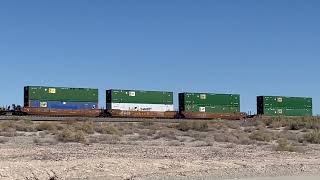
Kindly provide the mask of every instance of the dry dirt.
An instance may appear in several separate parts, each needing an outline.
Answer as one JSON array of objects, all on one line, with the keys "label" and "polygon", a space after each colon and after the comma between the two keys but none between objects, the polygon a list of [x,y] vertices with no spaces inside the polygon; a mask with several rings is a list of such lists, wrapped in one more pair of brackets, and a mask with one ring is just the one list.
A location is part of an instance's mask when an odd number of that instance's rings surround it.
[{"label": "dry dirt", "polygon": [[[277,152],[264,145],[239,145],[224,143],[214,143],[210,146],[197,147],[193,146],[171,146],[166,144],[165,140],[157,140],[158,144],[139,141],[133,144],[108,144],[94,143],[89,145],[78,143],[64,143],[40,145],[35,144],[32,136],[21,136],[9,138],[8,142],[0,144],[0,180],[19,179],[50,180],[59,179],[136,179],[142,180],[169,179],[225,179],[258,177],[295,176],[315,175],[309,179],[318,178],[320,173],[320,145],[308,145],[306,152]],[[296,177],[297,180],[303,177]]]}]

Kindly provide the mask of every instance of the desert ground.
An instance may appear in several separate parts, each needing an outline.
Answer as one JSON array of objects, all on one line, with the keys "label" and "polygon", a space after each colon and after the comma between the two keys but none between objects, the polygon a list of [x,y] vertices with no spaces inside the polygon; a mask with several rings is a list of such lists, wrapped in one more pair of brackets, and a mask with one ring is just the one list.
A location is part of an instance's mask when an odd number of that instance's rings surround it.
[{"label": "desert ground", "polygon": [[0,179],[6,180],[17,179],[35,180],[80,179],[117,179],[121,180],[132,179],[143,180],[172,179],[176,180],[193,179],[206,179],[277,180],[293,180],[298,179],[311,180],[320,179],[320,120],[316,118],[293,119],[285,118],[273,118],[267,120],[257,119],[242,121],[192,121],[176,123],[155,123],[149,120],[138,123],[99,123],[87,121],[83,122],[70,121],[66,122],[33,122],[29,120],[5,121],[0,121]]}]

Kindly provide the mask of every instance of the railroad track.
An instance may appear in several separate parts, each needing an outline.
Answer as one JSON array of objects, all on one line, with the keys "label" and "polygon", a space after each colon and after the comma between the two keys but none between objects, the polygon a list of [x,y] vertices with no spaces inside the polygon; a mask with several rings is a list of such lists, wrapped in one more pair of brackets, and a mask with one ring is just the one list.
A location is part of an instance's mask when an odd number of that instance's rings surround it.
[{"label": "railroad track", "polygon": [[178,123],[182,121],[187,121],[184,119],[152,119],[132,118],[104,118],[100,117],[96,118],[88,117],[58,117],[38,116],[0,116],[0,121],[11,120],[22,120],[41,121],[84,121],[103,122],[141,122],[148,121],[166,123]]},{"label": "railroad track", "polygon": [[[154,122],[163,123],[177,123],[185,121],[214,121],[212,120],[202,120],[182,119],[152,119],[132,118],[104,118],[100,117],[96,118],[88,117],[59,117],[39,116],[0,116],[0,121],[13,120],[20,121],[18,120],[23,120],[40,121],[38,122],[45,121],[49,122],[72,121],[79,121],[79,122],[83,121],[104,122],[113,122],[126,123],[126,122],[130,123],[150,121]],[[237,122],[235,123],[243,122],[243,120],[228,120],[226,121],[233,122]]]}]

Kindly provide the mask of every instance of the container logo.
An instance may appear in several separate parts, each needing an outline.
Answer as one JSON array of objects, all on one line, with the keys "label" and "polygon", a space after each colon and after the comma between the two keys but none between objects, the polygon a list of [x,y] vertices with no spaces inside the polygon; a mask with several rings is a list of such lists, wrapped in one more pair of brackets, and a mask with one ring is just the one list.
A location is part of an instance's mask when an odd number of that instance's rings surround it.
[{"label": "container logo", "polygon": [[277,100],[277,102],[282,103],[283,102],[283,98],[282,97],[278,97]]},{"label": "container logo", "polygon": [[283,110],[282,109],[278,109],[278,114],[283,114]]},{"label": "container logo", "polygon": [[201,99],[205,100],[206,98],[206,94],[200,94],[200,99]]},{"label": "container logo", "polygon": [[206,107],[200,107],[199,110],[201,112],[206,112]]},{"label": "container logo", "polygon": [[47,102],[40,102],[40,107],[43,108],[47,108],[48,105]]},{"label": "container logo", "polygon": [[129,96],[134,97],[136,96],[136,93],[134,91],[130,91],[129,94]]},{"label": "container logo", "polygon": [[49,89],[48,93],[51,94],[55,94],[56,92],[56,88],[49,88]]}]

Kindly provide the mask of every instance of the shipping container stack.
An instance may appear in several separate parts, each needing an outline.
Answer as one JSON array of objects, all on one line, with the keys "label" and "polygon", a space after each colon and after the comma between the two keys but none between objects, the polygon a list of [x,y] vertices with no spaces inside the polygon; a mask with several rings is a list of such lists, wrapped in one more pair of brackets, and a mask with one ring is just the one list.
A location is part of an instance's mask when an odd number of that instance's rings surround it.
[{"label": "shipping container stack", "polygon": [[112,89],[106,91],[106,106],[108,110],[134,111],[153,112],[163,112],[174,111],[173,100],[173,92],[157,91],[151,91],[129,90],[116,90]]},{"label": "shipping container stack", "polygon": [[257,111],[258,115],[273,116],[312,116],[312,98],[300,97],[295,97],[273,96],[258,96],[257,99]]},{"label": "shipping container stack", "polygon": [[31,108],[43,108],[57,110],[85,110],[98,109],[98,89],[80,88],[55,87],[33,86],[26,86],[24,89],[24,106]]},{"label": "shipping container stack", "polygon": [[233,113],[240,112],[240,95],[234,94],[220,94],[200,93],[180,93],[179,96],[179,111],[182,112],[204,113]]}]

